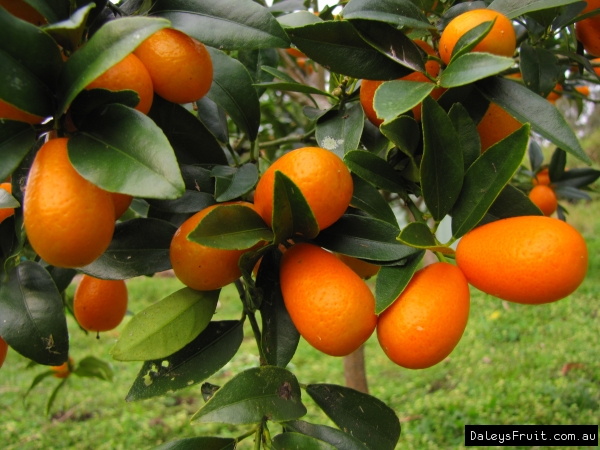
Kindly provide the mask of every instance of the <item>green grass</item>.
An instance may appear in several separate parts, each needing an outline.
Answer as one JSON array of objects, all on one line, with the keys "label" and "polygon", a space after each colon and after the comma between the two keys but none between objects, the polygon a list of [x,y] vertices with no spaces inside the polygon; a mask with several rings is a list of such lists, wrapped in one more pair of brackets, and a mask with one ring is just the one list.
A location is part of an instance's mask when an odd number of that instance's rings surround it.
[{"label": "green grass", "polygon": [[[447,360],[429,369],[412,371],[397,367],[386,358],[373,336],[366,345],[368,379],[371,392],[394,409],[402,421],[402,434],[397,448],[409,449],[461,448],[465,424],[597,424],[600,416],[600,352],[598,318],[600,301],[600,203],[570,208],[570,221],[585,234],[590,255],[588,278],[575,294],[557,303],[537,307],[508,304],[473,290],[471,312],[468,327],[460,343]],[[4,366],[0,371],[0,442],[3,449],[145,449],[173,439],[202,435],[236,436],[245,432],[243,428],[221,425],[190,424],[189,419],[203,404],[199,385],[159,398],[133,403],[123,401],[142,364],[112,362],[115,372],[115,383],[72,377],[55,402],[53,419],[43,416],[45,401],[58,379],[47,379],[35,388],[24,405],[22,399],[34,376],[45,369],[39,366],[26,370],[28,360],[10,350]],[[343,384],[343,359],[325,356],[302,342],[289,367],[303,383],[325,382]],[[136,312],[181,287],[177,280],[140,278],[129,281],[130,309]],[[70,318],[71,354],[77,361],[90,354],[110,361],[109,350],[123,327],[101,335],[101,339],[84,335]],[[221,386],[235,374],[259,363],[251,331],[247,326],[243,346],[233,360],[208,381]],[[216,320],[239,318],[240,303],[234,290],[228,287],[222,292]],[[306,420],[319,423],[330,423],[305,394],[303,398],[309,410]],[[565,374],[561,373],[566,364],[579,364]],[[252,448],[252,439],[248,439],[238,448]],[[271,425],[273,435],[280,428],[276,425]]]}]

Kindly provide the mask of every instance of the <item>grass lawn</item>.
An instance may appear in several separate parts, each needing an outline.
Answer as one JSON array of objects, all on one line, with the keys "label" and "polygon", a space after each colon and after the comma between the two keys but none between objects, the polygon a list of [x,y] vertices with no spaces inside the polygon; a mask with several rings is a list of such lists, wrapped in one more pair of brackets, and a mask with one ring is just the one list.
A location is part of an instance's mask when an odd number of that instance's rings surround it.
[{"label": "grass lawn", "polygon": [[[582,231],[588,243],[590,265],[587,279],[575,294],[557,303],[537,307],[508,304],[473,290],[469,323],[461,342],[447,360],[429,369],[414,371],[399,368],[388,360],[373,337],[366,343],[367,369],[371,393],[384,401],[396,411],[402,423],[402,434],[397,448],[408,449],[460,448],[464,444],[464,424],[598,424],[600,416],[600,349],[598,312],[600,307],[600,202],[570,208],[570,222]],[[28,360],[11,350],[0,372],[0,447],[4,449],[145,449],[173,439],[203,435],[239,436],[246,430],[234,426],[190,424],[189,419],[203,404],[199,384],[168,396],[127,404],[124,399],[142,364],[112,362],[115,373],[115,383],[72,377],[55,402],[52,419],[44,416],[45,401],[58,380],[49,378],[35,388],[24,405],[23,396],[35,375],[46,369],[39,366],[26,370]],[[343,384],[343,359],[324,356],[303,341],[289,366],[301,383],[325,382]],[[178,280],[163,278],[137,278],[129,281],[130,309],[136,312],[182,287]],[[90,354],[111,362],[109,351],[122,328],[101,335],[100,340],[79,330],[70,317],[71,356],[78,361]],[[242,347],[233,360],[207,381],[221,386],[236,373],[258,364],[257,351],[248,325]],[[242,310],[234,288],[228,287],[222,291],[216,319],[238,319]],[[309,411],[305,421],[331,424],[305,394],[303,398]],[[242,443],[238,448],[252,448],[252,438]],[[278,432],[279,426],[271,424],[272,436]]]}]

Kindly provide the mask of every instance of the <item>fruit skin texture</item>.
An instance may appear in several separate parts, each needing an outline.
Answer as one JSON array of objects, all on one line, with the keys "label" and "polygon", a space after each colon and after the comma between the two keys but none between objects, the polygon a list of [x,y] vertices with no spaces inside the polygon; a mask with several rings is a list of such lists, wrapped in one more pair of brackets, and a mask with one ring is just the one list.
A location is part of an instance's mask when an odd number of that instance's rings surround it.
[{"label": "fruit skin texture", "polygon": [[129,207],[131,205],[133,198],[132,196],[125,194],[115,193],[111,193],[111,197],[113,202],[115,214],[115,219],[119,219]]},{"label": "fruit skin texture", "polygon": [[213,77],[213,68],[210,55],[203,44],[176,29],[162,29],[155,33],[143,42],[134,52],[146,67],[152,80],[155,92],[166,100],[176,103],[187,103],[198,100],[204,96],[210,89]]},{"label": "fruit skin texture", "polygon": [[128,299],[128,294],[126,285],[123,280],[104,280],[95,278],[84,274],[75,292],[73,303],[74,314],[81,327],[89,331],[98,332],[111,330],[117,327],[123,319],[127,311]]},{"label": "fruit skin texture", "polygon": [[345,255],[337,253],[334,255],[341,261],[353,270],[359,277],[364,279],[368,279],[376,275],[379,271],[381,267],[364,261],[360,259]]},{"label": "fruit skin texture", "polygon": [[556,210],[558,206],[558,203],[556,195],[553,190],[550,186],[540,184],[536,186],[530,191],[529,196],[530,200],[540,209],[545,216],[551,216]]},{"label": "fruit skin texture", "polygon": [[342,160],[332,152],[316,147],[307,147],[291,151],[284,155],[272,164],[262,176],[257,186],[254,199],[256,210],[270,227],[272,223],[273,200],[275,173],[277,169],[287,176],[299,187],[312,210],[321,231],[335,222],[343,215],[349,205],[353,191],[353,182],[349,171]]},{"label": "fruit skin texture", "polygon": [[43,117],[34,115],[21,110],[14,106],[0,99],[0,119],[6,119],[24,122],[31,124],[40,124],[44,119]]},{"label": "fruit skin texture", "polygon": [[346,356],[359,348],[370,336],[375,329],[377,318],[374,313],[375,303],[373,295],[368,287],[355,273],[332,254],[316,246],[308,244],[296,244],[283,255],[280,273],[280,280],[284,302],[293,322],[306,341],[318,350],[331,356]]},{"label": "fruit skin texture", "polygon": [[50,369],[56,373],[53,373],[53,377],[61,379],[67,378],[72,373],[71,370],[74,366],[74,362],[73,358],[69,357],[69,361],[62,364],[58,366],[51,366]]},{"label": "fruit skin texture", "polygon": [[0,337],[0,368],[2,367],[6,357],[8,350],[8,344],[4,341],[2,337]]},{"label": "fruit skin texture", "polygon": [[465,329],[468,320],[470,305],[470,295],[468,283],[462,272],[456,267],[448,263],[434,263],[416,272],[405,289],[391,306],[380,315],[377,326],[377,336],[382,349],[391,360],[402,367],[413,369],[421,369],[433,366],[447,357],[458,343]]},{"label": "fruit skin texture", "polygon": [[537,174],[532,180],[532,184],[535,186],[539,184],[540,185],[550,185],[549,170],[548,168],[544,168],[539,172]]},{"label": "fruit skin texture", "polygon": [[241,205],[256,210],[253,204],[245,202],[229,202],[210,206],[197,213],[184,222],[176,232],[172,240],[170,248],[170,257],[173,269],[178,279],[188,287],[198,290],[215,290],[233,282],[242,275],[238,265],[239,258],[249,250],[227,250],[208,247],[188,240],[187,236],[210,211],[222,205]]},{"label": "fruit skin texture", "polygon": [[588,254],[586,244],[582,236],[570,225],[560,220],[541,216],[521,216],[493,222],[472,230],[461,239],[456,250],[456,262],[471,285],[486,293],[508,301],[526,304],[540,304],[553,302],[563,298],[575,291],[585,278],[588,264]]},{"label": "fruit skin texture", "polygon": [[89,84],[85,89],[96,89],[100,88],[112,91],[132,90],[138,93],[140,100],[135,109],[145,114],[149,112],[152,104],[154,92],[151,77],[143,63],[134,54],[130,54],[121,61],[109,69]]},{"label": "fruit skin texture", "polygon": [[447,25],[442,34],[440,39],[439,46],[440,57],[445,64],[449,63],[455,45],[462,36],[469,31],[479,25],[485,22],[492,21],[496,18],[496,22],[487,36],[470,51],[475,52],[485,52],[501,56],[512,57],[516,48],[516,35],[514,29],[510,20],[503,15],[495,11],[487,9],[479,9],[466,12],[456,17]]},{"label": "fruit skin texture", "polygon": [[59,267],[73,268],[85,266],[99,257],[110,244],[114,230],[114,207],[110,193],[96,186],[79,175],[70,163],[67,152],[67,138],[59,138],[48,141],[39,151],[30,170],[24,201],[24,223],[30,243],[38,255],[50,264]]},{"label": "fruit skin texture", "polygon": [[485,152],[490,147],[506,137],[521,127],[521,123],[502,108],[495,103],[490,102],[488,109],[479,123],[477,127],[481,142],[481,153]]},{"label": "fruit skin texture", "polygon": [[[14,214],[14,208],[0,208],[0,223],[7,218]],[[1,183],[0,185],[0,189],[2,189],[8,192],[9,194],[12,193],[12,188],[11,183],[7,182],[8,183]]]}]

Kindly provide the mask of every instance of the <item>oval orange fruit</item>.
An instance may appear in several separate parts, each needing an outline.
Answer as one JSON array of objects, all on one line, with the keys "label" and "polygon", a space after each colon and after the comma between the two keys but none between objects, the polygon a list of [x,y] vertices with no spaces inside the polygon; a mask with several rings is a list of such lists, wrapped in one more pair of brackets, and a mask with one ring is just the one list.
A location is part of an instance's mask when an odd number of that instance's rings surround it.
[{"label": "oval orange fruit", "polygon": [[345,356],[358,349],[370,336],[375,329],[377,318],[374,313],[375,305],[374,297],[367,285],[352,270],[330,253],[316,246],[309,244],[295,244],[283,255],[280,272],[280,282],[285,305],[295,326],[307,342],[318,350],[332,356]]},{"label": "oval orange fruit", "polygon": [[558,206],[558,203],[556,195],[553,190],[553,189],[546,185],[541,184],[536,186],[532,189],[528,195],[530,199],[542,212],[546,216],[551,216],[556,210]]},{"label": "oval orange fruit", "polygon": [[111,193],[111,195],[114,207],[115,215],[115,219],[119,219],[128,209],[132,202],[133,198],[132,196],[126,194],[116,193]]},{"label": "oval orange fruit", "polygon": [[458,268],[448,263],[434,263],[416,272],[404,290],[391,306],[380,315],[377,326],[377,336],[382,349],[391,360],[402,367],[413,369],[421,369],[433,366],[448,356],[458,343],[465,329],[468,320],[470,305],[469,287],[466,278]]},{"label": "oval orange fruit", "polygon": [[549,168],[545,168],[538,172],[532,180],[532,184],[535,186],[539,184],[540,185],[550,185]]},{"label": "oval orange fruit", "polygon": [[338,253],[333,253],[337,258],[353,270],[360,278],[364,279],[368,279],[376,275],[379,271],[381,267],[377,265],[364,261],[360,259]]},{"label": "oval orange fruit", "polygon": [[588,254],[585,241],[578,231],[570,225],[560,220],[542,216],[520,216],[496,221],[474,229],[460,239],[456,252],[456,262],[471,285],[486,293],[508,301],[527,304],[539,304],[552,302],[563,298],[575,291],[585,278],[588,262]]},{"label": "oval orange fruit", "polygon": [[0,99],[0,119],[6,119],[24,122],[34,125],[35,124],[40,124],[44,119],[43,117],[34,115],[21,110],[14,106]]},{"label": "oval orange fruit", "polygon": [[489,106],[484,116],[476,127],[479,134],[481,142],[481,153],[485,152],[490,147],[520,128],[522,124],[496,103],[490,102]]},{"label": "oval orange fruit", "polygon": [[[600,15],[595,15],[583,20],[576,22],[575,27],[576,37],[583,45],[585,51],[595,56],[600,56]],[[594,10],[600,8],[600,0],[586,0],[587,5],[579,15],[585,14]]]},{"label": "oval orange fruit", "polygon": [[67,378],[72,372],[74,366],[74,362],[73,358],[69,357],[69,361],[62,364],[58,366],[51,366],[50,368],[53,372],[53,377],[61,379]]},{"label": "oval orange fruit", "polygon": [[128,293],[126,285],[123,280],[106,280],[100,279],[84,274],[75,292],[73,303],[73,308],[75,317],[82,328],[86,330],[95,332],[108,331],[117,327],[122,321],[127,311],[128,299]]}]

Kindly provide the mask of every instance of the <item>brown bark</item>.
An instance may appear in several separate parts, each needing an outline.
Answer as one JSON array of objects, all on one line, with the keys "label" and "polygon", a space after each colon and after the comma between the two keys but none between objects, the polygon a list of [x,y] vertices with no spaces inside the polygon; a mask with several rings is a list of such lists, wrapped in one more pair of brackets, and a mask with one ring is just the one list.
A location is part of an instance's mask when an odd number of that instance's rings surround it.
[{"label": "brown bark", "polygon": [[352,388],[361,392],[368,393],[368,388],[366,374],[364,351],[364,345],[357,350],[344,358],[344,369],[345,383],[346,387]]}]

